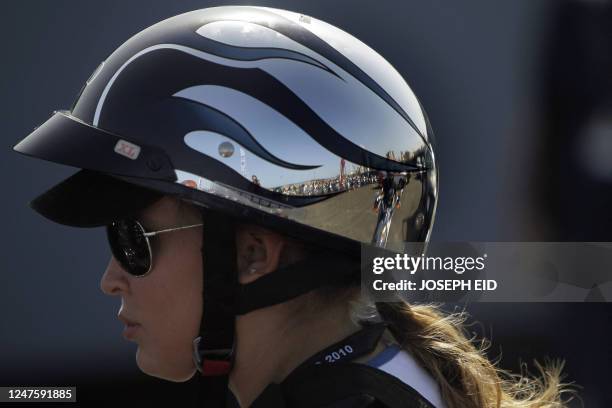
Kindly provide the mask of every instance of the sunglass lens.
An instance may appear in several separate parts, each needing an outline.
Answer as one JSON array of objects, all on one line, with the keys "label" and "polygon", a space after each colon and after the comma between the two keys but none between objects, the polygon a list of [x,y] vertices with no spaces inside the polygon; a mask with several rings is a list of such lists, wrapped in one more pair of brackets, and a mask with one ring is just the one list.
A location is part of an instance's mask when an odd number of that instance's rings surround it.
[{"label": "sunglass lens", "polygon": [[151,264],[151,256],[147,239],[144,235],[144,231],[139,223],[134,220],[119,220],[107,226],[107,234],[110,247],[113,255],[126,271],[135,276],[141,276],[145,274],[149,271]]}]

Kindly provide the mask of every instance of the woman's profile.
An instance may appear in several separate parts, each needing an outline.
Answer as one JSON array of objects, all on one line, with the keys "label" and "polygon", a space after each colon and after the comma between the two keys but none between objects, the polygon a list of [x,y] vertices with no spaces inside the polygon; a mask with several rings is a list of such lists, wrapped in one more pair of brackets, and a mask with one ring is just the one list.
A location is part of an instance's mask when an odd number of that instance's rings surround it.
[{"label": "woman's profile", "polygon": [[429,242],[438,198],[438,172],[431,126],[424,109],[404,79],[383,57],[348,33],[310,16],[267,7],[227,6],[198,10],[169,18],[138,33],[113,52],[90,76],[70,111],[59,111],[13,148],[20,153],[82,169],[30,202],[31,207],[54,222],[79,227],[105,227],[112,256],[99,284],[104,293],[121,299],[117,317],[125,324],[124,337],[138,345],[136,363],[145,374],[180,383],[199,375],[203,405],[217,407],[563,407],[560,364],[540,368],[541,377],[512,376],[496,367],[462,328],[464,315],[447,314],[435,306],[393,302],[375,302],[360,291],[361,246],[402,252],[408,242]]}]

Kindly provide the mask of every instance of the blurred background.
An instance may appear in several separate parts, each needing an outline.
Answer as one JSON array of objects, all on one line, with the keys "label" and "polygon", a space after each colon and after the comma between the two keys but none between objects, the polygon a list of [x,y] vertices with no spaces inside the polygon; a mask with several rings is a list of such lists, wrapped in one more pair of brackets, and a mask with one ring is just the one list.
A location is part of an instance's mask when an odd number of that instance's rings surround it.
[{"label": "blurred background", "polygon": [[[87,406],[93,403],[191,401],[194,387],[150,378],[138,371],[134,356],[136,345],[121,338],[121,324],[116,317],[120,300],[102,295],[98,284],[110,256],[102,229],[74,229],[50,223],[25,206],[29,200],[77,170],[12,153],[12,146],[58,109],[68,109],[87,78],[104,58],[132,35],[157,21],[194,9],[227,4],[247,4],[283,8],[313,16],[346,30],[382,54],[407,80],[427,111],[435,131],[440,172],[440,196],[432,240],[442,241],[612,241],[612,4],[607,1],[529,0],[401,1],[325,0],[223,1],[39,1],[4,2],[0,37],[4,56],[0,65],[1,181],[6,186],[2,201],[0,328],[0,386],[41,385],[76,386],[79,405]],[[612,407],[609,374],[611,359],[612,306],[605,303],[541,304],[472,304],[467,309],[481,325],[474,329],[492,339],[491,357],[502,356],[500,366],[517,371],[521,363],[546,358],[565,358],[568,379],[582,386],[579,394],[586,407]]]}]

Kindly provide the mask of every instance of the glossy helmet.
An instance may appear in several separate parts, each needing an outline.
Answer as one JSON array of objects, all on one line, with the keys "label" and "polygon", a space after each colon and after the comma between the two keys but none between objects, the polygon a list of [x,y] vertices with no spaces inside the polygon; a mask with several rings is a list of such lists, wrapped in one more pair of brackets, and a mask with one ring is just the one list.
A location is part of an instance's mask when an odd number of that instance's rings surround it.
[{"label": "glossy helmet", "polygon": [[[134,191],[175,195],[216,214],[227,216],[223,224],[211,216],[209,226],[217,222],[219,242],[232,219],[247,220],[358,258],[361,243],[402,251],[406,242],[428,242],[437,203],[437,168],[433,148],[433,134],[423,107],[402,77],[384,58],[353,36],[321,20],[289,11],[264,7],[224,6],[193,11],[164,20],[134,35],[103,61],[86,82],[70,111],[58,111],[13,148],[20,153],[84,169],[31,202],[32,207],[48,218],[64,224],[89,227],[107,224],[118,215],[107,194],[113,188],[125,197],[137,199]],[[289,279],[256,283],[258,288],[225,291],[225,305],[233,295],[265,294],[268,300],[246,301],[238,309],[226,310],[228,316],[281,301],[327,283],[336,274],[347,274],[340,266],[333,271],[328,262],[323,274],[315,272],[312,283]],[[230,337],[218,341],[210,334],[210,343],[199,348],[217,351]],[[147,195],[135,208],[151,201]]]}]

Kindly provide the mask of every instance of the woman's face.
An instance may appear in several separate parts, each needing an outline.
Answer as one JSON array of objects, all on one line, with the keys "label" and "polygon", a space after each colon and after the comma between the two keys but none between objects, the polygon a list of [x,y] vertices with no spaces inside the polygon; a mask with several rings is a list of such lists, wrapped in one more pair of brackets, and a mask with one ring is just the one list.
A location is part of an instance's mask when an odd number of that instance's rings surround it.
[{"label": "woman's face", "polygon": [[[202,261],[201,256],[202,226],[183,230],[165,233],[150,238],[153,255],[152,271],[147,275],[140,278],[131,275],[124,271],[116,259],[112,257],[101,280],[101,290],[108,295],[116,295],[121,297],[120,316],[139,325],[127,335],[132,340],[138,344],[136,359],[139,369],[149,375],[172,381],[186,381],[193,375],[195,368],[192,358],[192,342],[198,335],[202,306]],[[139,220],[146,231],[154,231],[179,226],[201,223],[193,217],[181,217],[176,199],[165,197],[147,208],[142,214]]]}]

